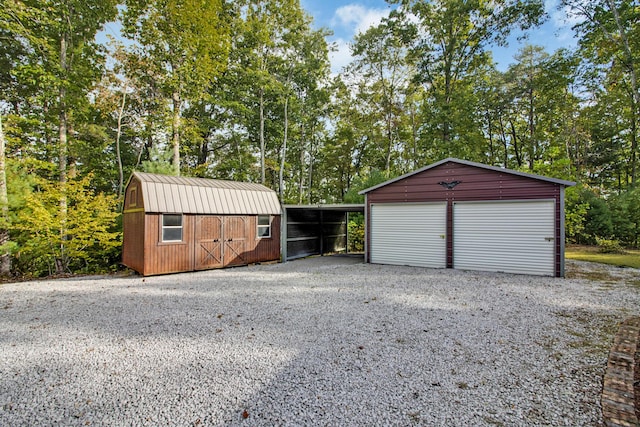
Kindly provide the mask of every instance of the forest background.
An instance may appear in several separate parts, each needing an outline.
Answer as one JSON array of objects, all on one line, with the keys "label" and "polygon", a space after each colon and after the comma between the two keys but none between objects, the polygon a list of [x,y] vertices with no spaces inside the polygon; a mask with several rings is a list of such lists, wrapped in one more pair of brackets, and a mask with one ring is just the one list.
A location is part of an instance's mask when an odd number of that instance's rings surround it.
[{"label": "forest background", "polygon": [[[449,156],[578,182],[566,192],[567,239],[578,243],[638,247],[640,230],[640,191],[637,185],[638,159],[640,7],[635,0],[561,0],[559,10],[576,23],[577,49],[550,52],[534,44],[525,44],[505,71],[497,68],[490,49],[505,44],[510,36],[540,26],[547,18],[543,0],[387,0],[393,11],[379,24],[356,36],[351,46],[353,61],[339,73],[330,72],[328,29],[317,29],[297,0],[3,0],[0,9],[0,275],[36,276],[116,270],[121,254],[121,204],[127,180],[133,170],[264,183],[277,192],[284,203],[323,203],[360,202],[357,191]],[[102,44],[96,37],[107,23],[120,22],[123,36]]]}]

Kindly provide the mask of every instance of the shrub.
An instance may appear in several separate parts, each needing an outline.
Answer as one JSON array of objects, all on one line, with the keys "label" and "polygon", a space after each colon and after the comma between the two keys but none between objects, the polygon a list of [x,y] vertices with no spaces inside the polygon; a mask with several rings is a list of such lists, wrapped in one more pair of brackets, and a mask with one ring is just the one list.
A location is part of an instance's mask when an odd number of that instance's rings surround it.
[{"label": "shrub", "polygon": [[[19,245],[15,258],[16,270],[25,275],[36,277],[61,272],[75,273],[80,272],[87,273],[103,271],[109,268],[115,259],[119,258],[121,242],[121,233],[118,226],[117,198],[113,195],[107,195],[93,191],[90,186],[91,174],[82,179],[68,181],[63,188],[59,183],[40,180],[38,191],[26,196],[26,205],[19,213],[15,228],[18,234],[16,238]],[[60,201],[63,193],[67,201],[67,212],[60,210]]]},{"label": "shrub", "polygon": [[624,254],[625,251],[618,240],[612,240],[596,237],[597,245],[601,253],[620,254]]},{"label": "shrub", "polygon": [[348,226],[348,237],[349,235],[348,248],[349,252],[360,252],[364,251],[364,223],[355,221],[349,221]]}]

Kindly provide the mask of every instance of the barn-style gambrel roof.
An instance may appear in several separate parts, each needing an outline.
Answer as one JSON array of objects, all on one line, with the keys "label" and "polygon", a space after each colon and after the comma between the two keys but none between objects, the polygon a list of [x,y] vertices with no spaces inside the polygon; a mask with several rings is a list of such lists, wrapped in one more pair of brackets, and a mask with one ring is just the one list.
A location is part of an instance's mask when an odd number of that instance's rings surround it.
[{"label": "barn-style gambrel roof", "polygon": [[281,214],[281,206],[276,193],[272,190],[260,184],[200,178],[179,177],[139,172],[134,172],[130,180],[136,179],[140,182],[145,212],[154,213],[220,214],[239,215]]}]

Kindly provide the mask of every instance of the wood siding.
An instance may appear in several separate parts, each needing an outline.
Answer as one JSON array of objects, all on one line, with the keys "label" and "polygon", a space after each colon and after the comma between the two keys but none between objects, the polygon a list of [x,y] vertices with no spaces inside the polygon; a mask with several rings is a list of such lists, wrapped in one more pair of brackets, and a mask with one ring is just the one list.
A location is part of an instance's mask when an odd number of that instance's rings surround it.
[{"label": "wood siding", "polygon": [[129,212],[123,214],[123,251],[122,260],[123,264],[141,273],[144,269],[145,214],[142,210],[137,212]]},{"label": "wood siding", "polygon": [[146,214],[145,235],[145,266],[142,275],[151,275],[191,271],[195,270],[194,266],[195,238],[195,215],[183,215],[183,238],[182,242],[162,242],[161,232],[162,214]]},{"label": "wood siding", "polygon": [[143,210],[144,206],[144,202],[142,192],[142,187],[140,181],[133,177],[127,186],[125,193],[124,207],[124,211],[139,210]]},{"label": "wood siding", "polygon": [[[239,182],[167,177],[133,174],[129,182],[125,194],[123,214],[123,250],[122,263],[143,275],[155,275],[208,269],[280,260],[280,216],[272,213],[281,210],[275,193],[262,186]],[[271,238],[258,238],[258,215],[249,211],[236,215],[215,212],[202,214],[206,202],[207,208],[217,203],[229,203],[223,211],[236,210],[255,210],[271,214]],[[142,182],[140,176],[163,181],[159,189],[168,190],[161,196],[165,204],[173,203],[167,212],[150,211],[150,201],[144,198],[144,187],[148,182]],[[182,240],[178,242],[162,242],[162,222],[163,214],[182,214]],[[202,193],[201,186],[209,192],[207,197],[211,198],[211,191],[218,190],[226,194],[233,191],[239,199],[204,200],[206,194]],[[193,205],[199,208],[197,212],[177,211],[176,196],[182,205]],[[193,200],[188,203],[183,200],[187,193],[193,195]],[[177,186],[180,192],[176,194],[167,191]],[[243,194],[245,190],[252,194]]]},{"label": "wood siding", "polygon": [[[563,216],[561,198],[563,186],[559,184],[505,172],[481,168],[450,161],[422,172],[377,188],[367,193],[366,201],[367,221],[366,251],[367,257],[366,261],[370,263],[370,219],[371,205],[377,203],[426,202],[447,201],[447,268],[453,268],[453,203],[459,201],[531,200],[538,199],[555,200],[555,244],[556,248],[555,263],[555,275],[560,276],[562,272],[562,214]],[[458,180],[460,182],[452,188],[447,188],[440,183],[451,183]]]},{"label": "wood siding", "polygon": [[145,214],[141,212],[125,214],[126,236],[123,255],[123,264],[137,271],[143,275],[156,275],[217,268],[280,260],[280,215],[271,216],[271,238],[257,238],[257,215],[183,215],[183,238],[181,242],[162,242],[161,230],[162,214]]}]

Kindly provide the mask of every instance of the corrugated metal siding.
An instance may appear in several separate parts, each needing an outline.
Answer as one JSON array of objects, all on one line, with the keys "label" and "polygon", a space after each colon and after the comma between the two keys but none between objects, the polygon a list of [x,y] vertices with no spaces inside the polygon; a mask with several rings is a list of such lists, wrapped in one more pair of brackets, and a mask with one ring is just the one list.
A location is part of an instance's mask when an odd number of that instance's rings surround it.
[{"label": "corrugated metal siding", "polygon": [[454,158],[448,158],[422,168],[361,191],[360,194],[365,194],[413,176],[426,176],[434,169],[438,168],[445,164],[448,165],[466,166],[472,169],[482,170],[493,173],[507,174],[511,176],[518,176],[550,183],[554,185],[565,186],[573,186],[576,182],[569,181],[538,175],[503,168]]},{"label": "corrugated metal siding", "polygon": [[453,267],[457,269],[492,271],[553,276],[555,271],[555,203],[551,201],[537,201],[533,202],[511,202],[453,203]]},{"label": "corrugated metal siding", "polygon": [[[448,205],[447,224],[447,267],[453,267],[453,217],[452,208],[454,202],[467,201],[526,200],[554,199],[556,203],[555,228],[555,276],[561,276],[563,269],[562,242],[564,238],[561,234],[562,215],[561,202],[563,183],[568,185],[573,183],[556,180],[542,179],[535,176],[529,176],[518,173],[514,174],[500,169],[479,167],[454,161],[446,161],[417,173],[376,188],[366,194],[368,213],[374,203],[439,202],[445,201]],[[367,249],[367,261],[371,262],[370,254],[371,222],[367,219],[366,241]],[[451,189],[444,188],[439,182],[461,181],[458,185]]]},{"label": "corrugated metal siding", "polygon": [[[481,200],[513,200],[551,198],[559,195],[559,185],[549,182],[526,177],[449,162],[424,172],[379,188],[367,194],[370,203],[413,202],[420,202],[450,200],[460,201]],[[461,181],[452,189],[447,189],[438,183],[451,181]]]},{"label": "corrugated metal siding", "polygon": [[187,178],[135,172],[133,177],[140,183],[145,212],[154,213],[180,213],[203,214],[245,215],[264,214],[279,215],[281,211],[280,203],[275,192],[266,187],[259,184],[197,178]]},{"label": "corrugated metal siding", "polygon": [[446,242],[444,238],[446,233],[446,203],[429,203],[427,204],[383,204],[371,206],[370,262],[383,264],[406,265],[437,268],[444,268],[446,264]]}]

